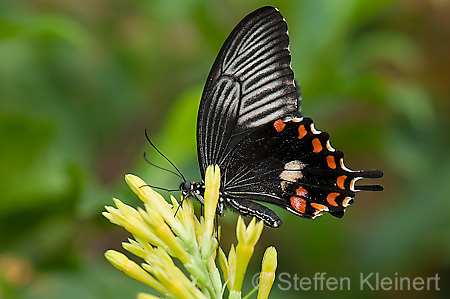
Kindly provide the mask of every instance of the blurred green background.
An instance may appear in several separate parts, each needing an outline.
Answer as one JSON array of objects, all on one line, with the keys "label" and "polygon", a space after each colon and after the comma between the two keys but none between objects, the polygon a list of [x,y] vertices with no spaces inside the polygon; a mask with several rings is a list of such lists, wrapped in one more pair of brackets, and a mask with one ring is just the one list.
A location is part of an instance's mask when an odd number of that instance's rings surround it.
[{"label": "blurred green background", "polygon": [[[251,290],[251,274],[259,271],[260,259],[266,246],[275,245],[279,253],[278,273],[288,273],[285,278],[294,284],[294,275],[311,278],[318,272],[327,272],[326,277],[350,277],[351,291],[280,290],[288,285],[276,280],[271,298],[362,298],[447,298],[450,294],[450,157],[449,153],[450,71],[450,1],[412,0],[408,1],[390,0],[371,1],[355,0],[250,1],[150,0],[145,1],[103,0],[82,1],[72,0],[1,0],[0,8],[0,298],[134,298],[137,292],[151,290],[113,268],[102,255],[109,248],[119,249],[129,235],[102,217],[103,205],[112,205],[113,195],[132,205],[140,204],[122,179],[128,171],[140,176],[150,184],[177,189],[180,179],[149,166],[142,157],[144,150],[153,162],[165,165],[144,139],[144,128],[163,152],[192,180],[200,179],[196,158],[195,127],[198,105],[205,79],[217,53],[230,31],[246,14],[263,5],[276,5],[287,20],[291,41],[292,66],[302,89],[304,115],[313,117],[317,129],[330,132],[332,146],[346,153],[346,166],[355,169],[380,168],[386,173],[380,182],[386,188],[383,193],[360,193],[342,220],[326,215],[314,221],[303,220],[277,209],[285,223],[280,229],[265,229],[252,261],[244,290]],[[360,272],[366,275],[372,272],[393,278],[397,276],[424,277],[440,275],[439,291],[379,291],[359,290]],[[227,252],[234,239],[234,214],[228,213],[221,221],[223,228],[223,246]]]}]

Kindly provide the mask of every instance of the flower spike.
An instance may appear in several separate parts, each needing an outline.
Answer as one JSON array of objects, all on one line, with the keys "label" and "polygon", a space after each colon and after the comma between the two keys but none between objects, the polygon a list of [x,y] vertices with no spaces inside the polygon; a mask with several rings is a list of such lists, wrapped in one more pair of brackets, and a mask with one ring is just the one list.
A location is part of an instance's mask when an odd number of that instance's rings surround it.
[{"label": "flower spike", "polygon": [[[237,246],[232,245],[227,257],[223,249],[219,247],[218,234],[214,225],[219,197],[220,181],[220,170],[218,166],[209,166],[206,172],[205,183],[205,207],[203,217],[197,218],[190,198],[183,201],[182,206],[171,196],[170,204],[141,179],[133,175],[126,175],[125,180],[135,194],[142,200],[145,208],[133,208],[114,198],[116,208],[107,206],[103,215],[112,223],[123,227],[134,236],[122,244],[124,249],[145,261],[140,265],[130,260],[124,254],[109,249],[105,254],[106,259],[125,274],[150,286],[159,292],[166,298],[182,298],[186,299],[197,298],[223,298],[225,285],[227,285],[229,298],[241,298],[241,288],[247,267],[263,228],[263,223],[252,219],[247,227],[240,216],[236,228],[238,242]],[[267,298],[272,284],[276,263],[276,250],[271,247],[266,252],[262,266],[260,291],[257,298]],[[154,295],[139,293],[138,299],[156,299]],[[185,269],[180,269],[174,261],[177,258]],[[216,256],[222,272],[222,278],[216,262]]]}]

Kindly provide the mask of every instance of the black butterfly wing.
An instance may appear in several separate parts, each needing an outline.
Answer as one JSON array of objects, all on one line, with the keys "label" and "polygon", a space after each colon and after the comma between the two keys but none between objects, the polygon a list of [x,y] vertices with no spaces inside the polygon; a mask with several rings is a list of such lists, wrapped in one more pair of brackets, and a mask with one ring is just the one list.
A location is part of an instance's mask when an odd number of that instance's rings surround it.
[{"label": "black butterfly wing", "polygon": [[254,216],[264,221],[267,225],[275,227],[281,225],[281,220],[272,210],[253,201],[266,202],[280,206],[295,214],[305,218],[315,218],[325,211],[337,217],[342,217],[346,206],[352,202],[356,191],[363,190],[381,190],[382,186],[354,186],[357,180],[364,177],[379,177],[383,174],[379,171],[352,171],[343,165],[343,153],[333,149],[330,144],[328,133],[316,131],[311,119],[301,117],[300,108],[300,96],[290,64],[289,41],[285,20],[275,8],[263,7],[250,14],[239,23],[226,40],[217,57],[207,80],[200,105],[197,123],[197,138],[199,163],[203,179],[207,165],[218,164],[222,172],[221,182],[222,196],[228,205],[245,215]]},{"label": "black butterfly wing", "polygon": [[[203,176],[208,165],[217,164],[224,170],[223,166],[233,150],[252,130],[286,115],[300,116],[299,107],[299,92],[294,80],[293,72],[290,66],[289,41],[285,20],[274,7],[263,7],[248,15],[236,26],[223,45],[214,63],[207,80],[203,93],[199,109],[197,124],[197,138],[199,165]],[[224,175],[222,182],[226,182],[228,175]]]},{"label": "black butterfly wing", "polygon": [[[329,143],[329,133],[317,131],[311,119],[300,117],[286,117],[264,125],[253,131],[236,148],[225,166],[226,169],[238,169],[223,187],[225,196],[242,204],[242,200],[249,199],[266,202],[280,206],[301,217],[313,219],[324,212],[328,212],[337,217],[342,217],[347,206],[352,203],[356,192],[362,190],[380,191],[382,186],[356,186],[356,181],[362,178],[376,178],[383,175],[379,170],[353,171],[344,166],[343,153],[334,149]],[[269,217],[261,217],[268,225],[272,223],[281,224],[276,215]]]}]

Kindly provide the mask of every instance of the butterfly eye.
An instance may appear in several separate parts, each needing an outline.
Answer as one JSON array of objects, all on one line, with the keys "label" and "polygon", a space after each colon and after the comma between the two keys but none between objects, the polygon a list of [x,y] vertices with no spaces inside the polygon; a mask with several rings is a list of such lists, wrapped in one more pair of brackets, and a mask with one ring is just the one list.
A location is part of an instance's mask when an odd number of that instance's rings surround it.
[{"label": "butterfly eye", "polygon": [[186,193],[190,191],[191,189],[191,183],[187,181],[182,183],[181,182],[180,187],[181,191],[186,192]]}]

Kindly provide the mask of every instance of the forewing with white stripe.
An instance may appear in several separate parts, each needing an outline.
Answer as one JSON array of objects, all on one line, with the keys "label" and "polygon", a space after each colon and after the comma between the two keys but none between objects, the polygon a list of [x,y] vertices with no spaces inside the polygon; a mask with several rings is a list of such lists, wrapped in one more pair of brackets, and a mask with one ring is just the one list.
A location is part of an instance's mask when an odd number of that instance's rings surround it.
[{"label": "forewing with white stripe", "polygon": [[233,155],[234,147],[254,129],[287,115],[300,116],[300,94],[294,80],[294,75],[290,65],[289,41],[286,22],[279,12],[274,7],[263,7],[250,14],[239,23],[226,40],[219,53],[209,74],[203,93],[199,109],[197,124],[197,137],[199,164],[203,176],[208,165],[217,164],[221,167],[227,157]]}]

